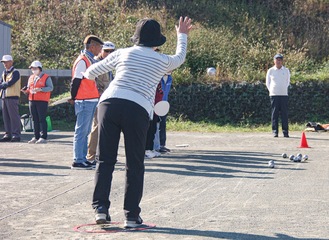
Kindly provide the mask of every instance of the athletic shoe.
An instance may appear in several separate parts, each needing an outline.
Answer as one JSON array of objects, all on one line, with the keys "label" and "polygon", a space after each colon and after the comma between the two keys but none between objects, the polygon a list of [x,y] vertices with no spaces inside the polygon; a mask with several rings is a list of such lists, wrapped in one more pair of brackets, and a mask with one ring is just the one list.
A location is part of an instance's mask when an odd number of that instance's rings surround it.
[{"label": "athletic shoe", "polygon": [[124,227],[127,228],[136,228],[141,226],[143,222],[142,218],[139,215],[137,219],[135,218],[127,218],[124,222]]},{"label": "athletic shoe", "polygon": [[46,144],[47,142],[47,140],[42,138],[40,138],[34,143],[39,144]]},{"label": "athletic shoe", "polygon": [[172,151],[164,146],[161,146],[159,152],[162,153],[166,153]]},{"label": "athletic shoe", "polygon": [[76,163],[74,162],[71,167],[71,169],[82,170],[89,170],[93,168],[93,167],[90,166],[84,162],[82,163]]},{"label": "athletic shoe", "polygon": [[161,153],[155,150],[153,150],[153,152],[155,155],[155,157],[157,157],[161,156]]},{"label": "athletic shoe", "polygon": [[155,157],[157,155],[151,150],[146,150],[145,153],[145,159],[151,159]]},{"label": "athletic shoe", "polygon": [[285,139],[286,138],[289,138],[289,135],[288,134],[284,134]]},{"label": "athletic shoe", "polygon": [[2,138],[1,137],[0,142],[10,142],[12,138],[10,137],[6,137],[6,136]]},{"label": "athletic shoe", "polygon": [[32,139],[28,141],[28,144],[33,144],[37,142],[38,141],[34,136]]},{"label": "athletic shoe", "polygon": [[111,219],[109,215],[108,210],[108,209],[103,206],[100,206],[95,209],[95,220],[97,224],[105,224],[108,220],[110,223]]},{"label": "athletic shoe", "polygon": [[87,160],[85,163],[89,166],[93,167],[94,169],[96,166],[96,160],[90,161]]}]

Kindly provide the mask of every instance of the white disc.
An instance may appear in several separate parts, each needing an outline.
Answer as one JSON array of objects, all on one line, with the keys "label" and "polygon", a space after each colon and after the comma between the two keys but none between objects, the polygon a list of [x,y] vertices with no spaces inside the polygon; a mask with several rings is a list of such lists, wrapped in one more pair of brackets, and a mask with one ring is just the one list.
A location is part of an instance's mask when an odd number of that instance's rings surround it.
[{"label": "white disc", "polygon": [[159,116],[165,116],[169,111],[170,105],[168,101],[161,101],[157,103],[154,107],[154,112]]}]

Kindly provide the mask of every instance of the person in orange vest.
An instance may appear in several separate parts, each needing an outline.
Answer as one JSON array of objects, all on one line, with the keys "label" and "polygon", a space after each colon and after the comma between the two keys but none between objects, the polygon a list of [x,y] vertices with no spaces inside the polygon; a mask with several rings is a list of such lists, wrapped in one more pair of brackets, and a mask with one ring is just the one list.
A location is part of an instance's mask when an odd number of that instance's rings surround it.
[{"label": "person in orange vest", "polygon": [[95,81],[84,78],[82,74],[86,71],[89,66],[98,61],[93,58],[100,53],[103,45],[103,41],[95,35],[88,35],[84,40],[84,45],[85,47],[76,60],[73,65],[72,71],[71,94],[71,98],[69,102],[74,105],[76,118],[75,130],[73,144],[73,162],[70,169],[93,169],[96,165],[96,161],[91,162],[87,160],[88,140],[88,136],[91,130],[92,122],[95,110],[98,103],[99,96],[99,92]]},{"label": "person in orange vest", "polygon": [[48,138],[47,130],[48,128],[46,118],[48,108],[48,104],[50,99],[51,93],[53,90],[53,85],[51,77],[47,74],[42,72],[42,65],[40,61],[33,61],[29,67],[31,69],[32,73],[28,80],[27,86],[23,87],[22,92],[28,95],[29,105],[30,114],[32,115],[34,133],[34,137],[27,143],[32,144],[42,144],[47,143],[47,136]]},{"label": "person in orange vest", "polygon": [[[88,145],[87,160],[91,162],[93,162],[96,158],[96,152],[98,141],[98,123],[97,112],[97,108],[96,108],[93,119],[91,131],[88,138]],[[113,75],[112,71],[109,72],[104,74],[98,77],[96,82],[100,96],[105,90],[113,79]],[[104,44],[101,51],[98,56],[95,57],[96,60],[100,61],[104,59],[110,54],[115,51],[115,44],[111,42],[104,42]]]}]

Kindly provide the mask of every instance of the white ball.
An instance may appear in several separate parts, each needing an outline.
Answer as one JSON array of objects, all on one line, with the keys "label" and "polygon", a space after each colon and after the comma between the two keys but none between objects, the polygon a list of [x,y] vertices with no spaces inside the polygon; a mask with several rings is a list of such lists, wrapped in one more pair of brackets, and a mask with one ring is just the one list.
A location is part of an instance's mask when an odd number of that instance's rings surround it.
[{"label": "white ball", "polygon": [[308,155],[304,155],[303,158],[304,161],[308,160]]},{"label": "white ball", "polygon": [[216,74],[216,69],[212,67],[208,68],[207,69],[207,74],[210,76],[215,76]]},{"label": "white ball", "polygon": [[270,160],[268,163],[268,164],[270,168],[274,168],[275,166],[275,164],[273,160]]}]

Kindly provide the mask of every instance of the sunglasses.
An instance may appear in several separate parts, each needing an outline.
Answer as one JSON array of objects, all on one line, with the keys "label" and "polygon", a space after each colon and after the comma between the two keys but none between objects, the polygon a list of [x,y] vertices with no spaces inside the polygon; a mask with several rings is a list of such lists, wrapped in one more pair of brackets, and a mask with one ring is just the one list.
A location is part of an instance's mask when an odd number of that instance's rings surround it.
[{"label": "sunglasses", "polygon": [[104,52],[109,53],[111,53],[115,51],[113,50],[104,50]]}]

